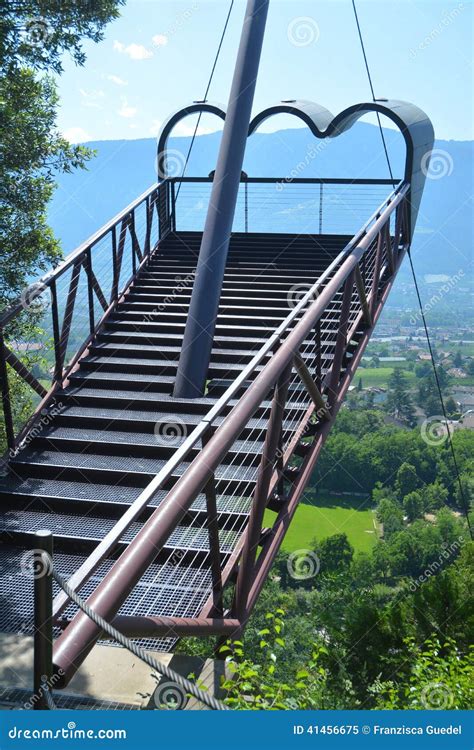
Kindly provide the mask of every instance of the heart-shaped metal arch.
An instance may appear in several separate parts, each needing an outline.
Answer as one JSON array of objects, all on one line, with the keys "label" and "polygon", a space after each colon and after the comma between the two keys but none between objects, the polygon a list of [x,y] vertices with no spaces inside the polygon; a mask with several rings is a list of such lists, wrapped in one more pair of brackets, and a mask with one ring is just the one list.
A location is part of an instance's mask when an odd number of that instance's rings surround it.
[{"label": "heart-shaped metal arch", "polygon": [[[330,111],[318,104],[307,100],[287,100],[265,109],[253,118],[249,127],[249,136],[265,121],[276,114],[288,114],[296,116],[303,121],[317,138],[332,138],[350,129],[353,124],[366,114],[374,112],[384,115],[397,125],[404,138],[406,146],[405,171],[404,178],[410,185],[410,193],[408,197],[411,208],[411,232],[414,228],[421,199],[434,140],[434,131],[430,119],[420,108],[411,103],[398,100],[388,100],[355,104],[334,116]],[[166,159],[168,138],[175,125],[190,114],[198,112],[206,112],[214,114],[225,120],[225,110],[221,104],[206,102],[194,102],[173,114],[163,125],[158,140],[158,172],[160,179],[166,178]]]}]

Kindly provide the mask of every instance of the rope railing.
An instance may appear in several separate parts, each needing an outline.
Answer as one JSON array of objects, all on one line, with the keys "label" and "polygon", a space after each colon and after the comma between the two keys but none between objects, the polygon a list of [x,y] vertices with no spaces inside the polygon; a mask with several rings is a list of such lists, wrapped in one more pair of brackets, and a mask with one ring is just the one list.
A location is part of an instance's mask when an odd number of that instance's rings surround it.
[{"label": "rope railing", "polygon": [[52,612],[52,580],[67,594],[68,598],[110,638],[145,663],[156,672],[182,689],[183,697],[192,696],[212,710],[229,710],[228,706],[190,680],[154,658],[151,654],[120,632],[90,607],[68,584],[55,567],[52,553],[53,539],[51,532],[44,530],[36,533],[36,540],[40,546],[35,551],[34,573],[35,577],[35,634],[34,638],[35,660],[34,686],[36,695],[41,699],[34,702],[35,708],[57,709],[52,693],[52,686],[54,682],[52,658],[53,621]]}]

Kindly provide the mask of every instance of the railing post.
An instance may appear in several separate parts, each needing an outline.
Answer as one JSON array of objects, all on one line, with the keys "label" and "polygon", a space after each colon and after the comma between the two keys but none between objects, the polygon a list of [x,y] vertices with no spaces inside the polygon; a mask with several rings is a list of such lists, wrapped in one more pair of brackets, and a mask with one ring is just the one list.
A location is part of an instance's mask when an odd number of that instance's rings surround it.
[{"label": "railing post", "polygon": [[376,255],[370,295],[370,310],[372,318],[373,318],[376,309],[378,297],[378,292],[380,281],[380,276],[382,263],[383,247],[383,240],[382,231],[378,233],[377,242]]},{"label": "railing post", "polygon": [[282,373],[275,388],[267,430],[249,518],[245,543],[242,553],[235,593],[235,610],[238,619],[244,618],[246,610],[248,594],[251,587],[257,548],[259,544],[264,514],[267,503],[270,485],[274,469],[275,460],[280,441],[283,419],[293,364],[292,359]]},{"label": "railing post", "polygon": [[322,234],[323,218],[323,184],[321,181],[320,185],[319,196],[320,201],[319,210],[319,232],[320,236]]},{"label": "railing post", "polygon": [[333,361],[329,379],[327,404],[330,409],[336,400],[342,365],[344,355],[347,344],[347,332],[354,281],[355,272],[353,269],[344,283],[339,324]]},{"label": "railing post", "polygon": [[85,254],[85,267],[87,280],[88,292],[89,323],[90,329],[90,333],[93,334],[95,327],[94,302],[94,294],[92,278],[92,267],[91,248],[89,247]]},{"label": "railing post", "polygon": [[34,672],[33,676],[34,704],[34,709],[48,709],[43,687],[44,683],[50,688],[53,671],[52,657],[53,651],[53,626],[52,613],[53,591],[52,565],[53,547],[53,534],[48,530],[40,530],[35,533],[35,545],[33,561],[34,591]]},{"label": "railing post", "polygon": [[13,419],[10,392],[8,378],[8,374],[6,358],[4,337],[4,333],[3,329],[0,329],[0,374],[2,393],[2,401],[5,424],[5,429],[8,448],[13,450],[15,442]]},{"label": "railing post", "polygon": [[118,295],[118,284],[119,282],[117,272],[117,241],[116,224],[112,228],[111,241],[112,239],[112,268],[113,276],[111,294],[110,303],[117,299]]},{"label": "railing post", "polygon": [[[216,487],[215,480],[215,475],[214,473],[207,483],[204,488],[204,492],[206,499],[206,523],[208,531],[209,549],[210,555],[212,582],[212,586],[214,610],[215,615],[222,616],[222,582],[219,533],[217,507]],[[202,440],[203,448],[212,437],[212,429],[210,428],[204,434]]]},{"label": "railing post", "polygon": [[52,322],[55,359],[54,378],[55,382],[62,384],[63,376],[63,365],[61,353],[60,333],[59,316],[56,281],[54,278],[50,285],[52,309]]}]

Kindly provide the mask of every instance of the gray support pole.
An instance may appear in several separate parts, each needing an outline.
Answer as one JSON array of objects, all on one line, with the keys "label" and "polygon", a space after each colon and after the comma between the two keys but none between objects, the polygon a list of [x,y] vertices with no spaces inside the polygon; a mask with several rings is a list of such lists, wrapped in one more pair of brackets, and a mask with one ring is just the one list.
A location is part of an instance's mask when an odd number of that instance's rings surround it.
[{"label": "gray support pole", "polygon": [[[53,635],[52,615],[53,585],[51,563],[53,552],[53,534],[47,530],[40,530],[35,533],[35,547],[33,561],[34,593],[34,671],[33,677],[34,695],[34,709],[47,709],[48,707],[44,694],[43,683],[51,687],[52,669]],[[49,556],[49,561],[45,557],[45,553]]]},{"label": "gray support pole", "polygon": [[173,396],[183,398],[195,398],[203,395],[210,357],[238,192],[262,47],[269,0],[248,0],[219,153],[201,245]]}]

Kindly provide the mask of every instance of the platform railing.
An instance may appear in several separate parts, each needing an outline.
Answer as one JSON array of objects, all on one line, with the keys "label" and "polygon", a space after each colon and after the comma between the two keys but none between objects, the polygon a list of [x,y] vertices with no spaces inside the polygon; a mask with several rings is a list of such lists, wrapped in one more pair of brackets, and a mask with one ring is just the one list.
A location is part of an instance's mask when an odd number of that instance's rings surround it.
[{"label": "platform railing", "polygon": [[[76,591],[90,576],[160,488],[167,487],[177,467],[185,460],[191,463],[88,599],[88,606],[129,636],[142,637],[149,635],[196,633],[213,617],[221,621],[230,618],[244,624],[254,604],[312,470],[323,441],[335,417],[388,294],[410,239],[408,203],[409,185],[404,182],[397,187],[334,260],[186,440],[68,582]],[[212,589],[199,617],[178,622],[165,618],[115,616],[119,609],[201,492],[208,502],[204,526],[208,532]],[[78,613],[69,624],[62,622],[65,629],[54,646],[54,662],[68,681],[101,633],[85,615]],[[229,481],[250,499],[248,520],[232,553],[224,556],[216,533],[219,496],[224,496]],[[253,439],[264,439],[263,453],[256,458],[253,492],[249,495],[245,472],[249,465],[238,450],[231,451],[258,411],[265,427]],[[231,611],[223,611],[221,591],[237,568],[238,574]],[[270,533],[263,532],[263,513],[272,502],[279,512]],[[61,594],[55,599],[54,612],[57,623],[69,600]],[[234,398],[238,402],[227,415],[221,418]],[[242,395],[240,389],[251,380]]]},{"label": "platform railing", "polygon": [[[373,207],[379,205],[385,198],[389,187],[395,187],[399,180],[383,179],[317,178],[295,177],[250,177],[243,174],[238,195],[233,225],[233,232],[262,232],[354,235],[373,211]],[[170,197],[171,227],[177,231],[202,231],[204,224],[213,181],[212,177],[191,177],[175,177],[170,179]]]},{"label": "platform railing", "polygon": [[55,390],[62,386],[100,327],[128,288],[161,236],[166,232],[169,221],[169,184],[161,183],[150,188],[69,255],[54,269],[29,286],[16,301],[0,314],[0,376],[5,438],[11,456],[29,429],[31,423]]}]

